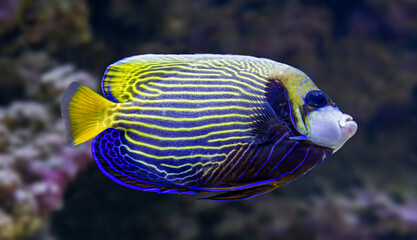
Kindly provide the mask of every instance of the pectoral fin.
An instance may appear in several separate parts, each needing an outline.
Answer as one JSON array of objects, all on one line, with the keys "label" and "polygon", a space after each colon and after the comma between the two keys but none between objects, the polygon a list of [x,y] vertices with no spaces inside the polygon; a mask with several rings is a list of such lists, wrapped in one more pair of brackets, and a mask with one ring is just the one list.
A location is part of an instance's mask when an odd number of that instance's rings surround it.
[{"label": "pectoral fin", "polygon": [[302,136],[297,136],[289,137],[289,139],[294,140],[308,140],[310,139],[306,136],[300,135]]}]

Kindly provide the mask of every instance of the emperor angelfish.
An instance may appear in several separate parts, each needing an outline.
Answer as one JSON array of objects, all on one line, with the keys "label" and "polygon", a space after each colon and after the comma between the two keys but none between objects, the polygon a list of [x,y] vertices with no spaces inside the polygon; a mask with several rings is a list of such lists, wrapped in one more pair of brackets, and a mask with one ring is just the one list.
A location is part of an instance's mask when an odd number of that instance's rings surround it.
[{"label": "emperor angelfish", "polygon": [[69,141],[73,145],[78,145],[94,137],[92,152],[99,169],[112,180],[124,186],[144,191],[185,194],[215,192],[215,196],[207,198],[214,200],[241,200],[271,191],[306,173],[341,147],[357,131],[357,125],[351,116],[342,113],[328,95],[318,89],[311,79],[301,71],[293,67],[267,59],[247,56],[203,54],[190,55],[142,55],[125,58],[109,66],[104,75],[101,86],[105,99],[87,87],[74,82],[67,89],[62,100],[62,111]]}]

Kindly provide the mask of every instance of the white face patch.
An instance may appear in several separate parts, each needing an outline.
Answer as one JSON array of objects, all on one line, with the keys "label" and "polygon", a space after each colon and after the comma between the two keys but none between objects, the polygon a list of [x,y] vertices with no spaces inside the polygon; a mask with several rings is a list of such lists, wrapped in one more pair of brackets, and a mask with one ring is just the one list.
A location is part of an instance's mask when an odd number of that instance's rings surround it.
[{"label": "white face patch", "polygon": [[354,135],[357,129],[357,124],[350,115],[344,114],[336,107],[331,106],[327,106],[318,109],[314,111],[310,112],[309,117],[310,122],[308,135],[305,137],[309,140],[313,142],[318,145],[328,147],[337,151],[348,139]]}]

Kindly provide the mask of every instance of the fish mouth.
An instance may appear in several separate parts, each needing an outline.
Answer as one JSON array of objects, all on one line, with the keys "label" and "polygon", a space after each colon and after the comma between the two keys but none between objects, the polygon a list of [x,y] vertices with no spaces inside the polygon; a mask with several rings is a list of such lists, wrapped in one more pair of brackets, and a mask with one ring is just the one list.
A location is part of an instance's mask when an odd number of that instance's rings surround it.
[{"label": "fish mouth", "polygon": [[339,125],[340,127],[346,135],[347,138],[349,138],[355,134],[357,130],[358,126],[356,122],[353,119],[353,117],[347,114],[343,114],[341,120],[339,120]]}]

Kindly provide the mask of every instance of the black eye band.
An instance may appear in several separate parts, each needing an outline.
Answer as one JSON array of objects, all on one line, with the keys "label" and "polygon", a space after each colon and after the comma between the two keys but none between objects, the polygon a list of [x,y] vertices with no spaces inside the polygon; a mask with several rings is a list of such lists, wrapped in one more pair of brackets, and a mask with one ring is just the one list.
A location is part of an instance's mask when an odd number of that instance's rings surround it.
[{"label": "black eye band", "polygon": [[326,94],[320,91],[314,90],[309,92],[308,92],[305,98],[306,104],[312,107],[316,108],[320,108],[325,106],[328,105],[328,98]]}]

